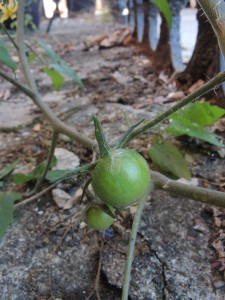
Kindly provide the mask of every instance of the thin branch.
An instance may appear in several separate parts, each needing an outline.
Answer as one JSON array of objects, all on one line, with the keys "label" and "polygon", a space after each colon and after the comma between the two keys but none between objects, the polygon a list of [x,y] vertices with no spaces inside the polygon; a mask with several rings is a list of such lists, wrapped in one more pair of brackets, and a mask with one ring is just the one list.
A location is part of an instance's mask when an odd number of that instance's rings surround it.
[{"label": "thin branch", "polygon": [[40,179],[38,180],[34,189],[34,191],[37,191],[40,187],[40,186],[45,178],[46,175],[50,167],[54,153],[57,143],[58,136],[58,132],[57,131],[53,131],[52,139],[51,144],[51,146],[48,155],[47,163],[45,167],[45,169]]},{"label": "thin branch", "polygon": [[84,174],[94,169],[96,165],[96,162],[83,166],[84,167],[79,167],[73,170],[69,171],[68,172],[68,173],[60,178],[56,179],[54,183],[45,189],[34,195],[26,199],[25,199],[14,205],[15,208],[17,208],[32,202],[35,200],[36,200],[48,191],[50,190],[58,184],[58,183],[63,181],[64,180],[71,178],[76,175]]},{"label": "thin branch", "polygon": [[8,32],[4,25],[4,24],[1,23],[0,25],[3,30],[9,39],[17,50],[18,50],[18,46],[12,37]]},{"label": "thin branch", "polygon": [[31,98],[45,116],[49,121],[54,129],[59,132],[64,134],[79,142],[89,149],[93,149],[95,145],[95,141],[78,132],[73,128],[70,127],[65,124],[59,119],[57,117],[41,99],[39,93],[38,95],[34,93],[31,89],[23,85],[13,78],[5,73],[4,73],[0,71],[0,76],[15,86],[20,90],[26,95]]},{"label": "thin branch", "polygon": [[184,184],[175,180],[173,180],[157,172],[153,171],[152,172],[152,180],[155,188],[156,188],[172,193],[200,202],[225,208],[225,193],[213,190],[186,184]]},{"label": "thin branch", "polygon": [[35,94],[39,92],[38,91],[35,81],[34,81],[26,55],[25,45],[24,40],[25,40],[24,31],[24,21],[25,15],[24,17],[25,5],[25,0],[21,0],[19,1],[18,2],[17,21],[16,39],[18,47],[18,55],[20,60],[22,71],[27,83],[30,88]]},{"label": "thin branch", "polygon": [[20,83],[12,77],[8,75],[0,70],[0,76],[16,87],[26,95],[31,98],[35,97],[35,94],[32,92],[33,91],[24,85]]},{"label": "thin branch", "polygon": [[36,200],[47,192],[51,190],[53,188],[59,183],[57,182],[54,183],[45,189],[38,193],[33,196],[23,200],[15,204],[14,207],[16,209],[28,204],[34,201],[35,200]]}]

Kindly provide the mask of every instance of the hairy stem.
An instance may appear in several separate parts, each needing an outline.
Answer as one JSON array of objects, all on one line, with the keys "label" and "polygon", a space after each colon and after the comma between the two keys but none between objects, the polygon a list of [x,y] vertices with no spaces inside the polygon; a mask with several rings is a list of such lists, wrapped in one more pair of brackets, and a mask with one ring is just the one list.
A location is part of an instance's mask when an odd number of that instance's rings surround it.
[{"label": "hairy stem", "polygon": [[204,94],[220,85],[221,83],[225,81],[225,71],[220,73],[213,78],[195,91],[191,94],[181,100],[176,104],[172,107],[163,113],[154,118],[153,120],[147,123],[138,129],[132,132],[128,140],[127,138],[127,143],[136,137],[142,134],[151,128],[164,120],[168,117],[173,113],[177,111],[183,107],[187,104],[197,99]]},{"label": "hairy stem", "polygon": [[219,45],[225,59],[225,4],[224,0],[198,0],[199,3],[201,7],[207,16],[207,17],[213,28],[217,36]]},{"label": "hairy stem", "polygon": [[157,172],[152,171],[152,180],[155,188],[156,188],[185,197],[193,200],[211,205],[214,205],[220,207],[225,207],[225,193],[213,190],[186,184],[184,184],[175,180],[171,180],[171,179]]},{"label": "hairy stem", "polygon": [[129,293],[129,289],[131,274],[131,269],[134,256],[134,252],[136,239],[138,229],[141,218],[145,203],[147,199],[147,195],[141,199],[141,200],[138,205],[137,211],[136,211],[132,226],[132,229],[130,235],[129,245],[127,255],[125,268],[124,273],[124,278],[122,296],[121,300],[127,300],[128,298]]}]

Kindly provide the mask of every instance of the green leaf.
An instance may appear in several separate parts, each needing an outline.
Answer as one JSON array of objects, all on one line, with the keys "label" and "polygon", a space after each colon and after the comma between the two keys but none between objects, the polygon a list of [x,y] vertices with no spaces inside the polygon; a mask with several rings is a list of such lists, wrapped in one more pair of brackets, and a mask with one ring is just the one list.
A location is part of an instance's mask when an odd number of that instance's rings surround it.
[{"label": "green leaf", "polygon": [[53,69],[46,67],[44,67],[43,70],[51,79],[54,86],[56,90],[59,90],[64,81],[64,78],[60,73]]},{"label": "green leaf", "polygon": [[37,58],[37,54],[33,53],[35,52],[30,52],[28,58],[28,63],[30,64]]},{"label": "green leaf", "polygon": [[2,170],[0,172],[0,180],[4,178],[6,176],[11,172],[12,172],[16,165],[18,164],[19,160],[19,159],[15,161],[7,166]]},{"label": "green leaf", "polygon": [[81,79],[77,76],[77,75],[64,61],[60,59],[54,51],[49,48],[46,44],[41,41],[38,41],[39,46],[42,48],[51,59],[52,60],[52,64],[49,66],[59,73],[67,76],[71,78],[72,80],[83,88],[85,88],[85,86]]},{"label": "green leaf", "polygon": [[48,47],[45,43],[39,40],[39,41],[36,42],[39,44],[39,45],[46,53],[52,60],[52,62],[57,64],[60,63],[61,60],[60,59],[55,52]]},{"label": "green leaf", "polygon": [[61,61],[60,63],[56,64],[51,64],[50,66],[60,73],[69,77],[76,83],[82,87],[83,88],[85,88],[85,86],[81,79],[76,75],[76,74],[65,62]]},{"label": "green leaf", "polygon": [[169,29],[171,29],[172,19],[172,13],[169,5],[167,0],[152,0],[152,4],[153,2],[158,8],[165,18],[167,22]]},{"label": "green leaf", "polygon": [[12,223],[13,219],[13,206],[14,202],[21,199],[22,197],[22,195],[18,193],[12,192],[1,192],[0,195],[0,239],[2,238],[9,225]]},{"label": "green leaf", "polygon": [[199,102],[197,103],[192,103],[188,105],[184,108],[171,115],[170,120],[170,124],[168,128],[167,127],[167,132],[176,136],[185,135],[201,139],[214,145],[219,146],[225,146],[219,141],[219,137],[215,134],[204,128],[207,126],[212,126],[219,118],[225,114],[225,110],[216,106],[211,105],[206,102],[201,103]]},{"label": "green leaf", "polygon": [[[45,168],[46,168],[47,160],[45,160],[39,164],[30,174],[25,174],[17,173],[13,175],[13,180],[16,184],[20,184],[28,182],[32,180],[35,180],[40,178],[44,172]],[[54,155],[50,166],[51,167],[52,167],[56,165],[56,158]]]},{"label": "green leaf", "polygon": [[75,171],[71,170],[50,170],[52,171],[48,171],[46,177],[45,177],[48,181],[53,182],[60,180],[69,178],[73,176],[75,176]]},{"label": "green leaf", "polygon": [[187,120],[189,123],[189,121],[195,125],[195,124],[199,127],[205,128],[204,127],[213,125],[215,122],[225,114],[225,110],[219,107],[214,105],[210,105],[209,103],[205,102],[195,102],[197,103],[192,103],[188,105],[182,109],[171,115],[170,119],[178,121],[181,123]]},{"label": "green leaf", "polygon": [[184,125],[176,121],[172,121],[169,127],[168,129],[167,127],[167,132],[175,136],[188,135],[188,136],[197,138],[202,140],[219,147],[224,147],[224,146],[219,140],[219,136],[218,136],[215,134],[204,129],[197,127],[193,127],[190,123],[188,127],[187,124],[188,123],[184,124]]},{"label": "green leaf", "polygon": [[28,182],[35,179],[36,178],[32,175],[28,175],[20,173],[15,173],[13,176],[13,180],[16,184],[20,184]]},{"label": "green leaf", "polygon": [[45,178],[51,182],[54,182],[60,180],[68,179],[79,174],[85,174],[90,171],[94,169],[95,168],[97,163],[96,162],[94,163],[80,167],[75,168],[77,169],[71,170],[53,170],[48,172]]},{"label": "green leaf", "polygon": [[0,61],[4,64],[10,68],[14,71],[17,69],[17,65],[12,59],[7,49],[2,40],[0,40]]},{"label": "green leaf", "polygon": [[164,141],[157,141],[152,143],[152,145],[149,150],[148,153],[154,164],[162,171],[169,175],[170,174],[174,175],[178,178],[181,178],[190,179],[191,177],[189,170],[185,161],[179,149],[174,145],[168,142]]}]

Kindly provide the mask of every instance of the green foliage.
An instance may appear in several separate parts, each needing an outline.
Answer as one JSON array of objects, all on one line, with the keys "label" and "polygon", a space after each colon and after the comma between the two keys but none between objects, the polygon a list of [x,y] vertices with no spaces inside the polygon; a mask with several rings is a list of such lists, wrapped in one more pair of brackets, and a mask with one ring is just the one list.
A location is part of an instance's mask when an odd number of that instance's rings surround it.
[{"label": "green foliage", "polygon": [[47,172],[46,179],[50,182],[54,182],[60,180],[69,178],[73,176],[75,176],[75,170],[71,171],[72,170],[52,170]]},{"label": "green foliage", "polygon": [[26,13],[25,15],[24,24],[25,28],[30,28],[34,31],[37,31],[37,27],[33,21],[33,16],[30,14]]},{"label": "green foliage", "polygon": [[10,173],[11,173],[17,164],[18,164],[19,160],[17,160],[7,166],[2,170],[0,172],[0,180],[2,179]]},{"label": "green foliage", "polygon": [[169,29],[171,29],[172,19],[172,13],[167,0],[152,0],[152,1],[158,8],[165,18],[167,22]]},{"label": "green foliage", "polygon": [[13,206],[14,202],[21,199],[22,197],[22,195],[18,193],[12,192],[1,192],[0,195],[0,240],[3,236],[3,235],[13,220]]},{"label": "green foliage", "polygon": [[191,175],[184,158],[179,149],[174,145],[168,142],[156,139],[151,146],[148,152],[149,155],[153,162],[161,171],[166,173],[169,176],[173,175],[178,178],[182,178],[189,179],[191,178]]},{"label": "green foliage", "polygon": [[77,167],[76,169],[72,170],[53,170],[48,172],[45,178],[49,181],[52,182],[59,181],[66,179],[68,179],[76,175],[80,174],[84,174],[88,172],[93,170],[95,167],[97,163],[96,162],[91,164],[90,164],[82,166],[83,167]]},{"label": "green foliage", "polygon": [[31,64],[37,57],[37,55],[33,52],[31,52],[29,53],[27,59],[28,57],[28,63]]},{"label": "green foliage", "polygon": [[[19,173],[13,175],[13,180],[16,184],[20,184],[28,182],[33,180],[40,179],[45,170],[47,162],[47,160],[46,160],[42,162],[29,174],[28,175]],[[57,158],[53,157],[50,167],[52,167],[56,165],[56,159]]]},{"label": "green foliage", "polygon": [[[72,79],[75,83],[79,85],[80,87],[85,88],[85,86],[83,82],[82,81],[72,69],[62,60],[58,57],[54,51],[49,48],[46,44],[41,41],[38,41],[39,46],[40,46],[51,59],[52,60],[52,64],[50,64],[50,68],[54,69],[54,70],[62,75],[67,76]],[[57,81],[58,86],[60,87],[62,83],[62,81],[60,82],[59,78]],[[49,75],[49,69],[48,67],[48,72],[45,74]],[[51,75],[50,77],[52,80],[53,80],[53,79]],[[56,80],[54,76],[53,75],[55,81]],[[44,71],[45,73],[45,68]],[[53,83],[55,86],[54,82]]]},{"label": "green foliage", "polygon": [[43,70],[51,79],[54,86],[56,90],[59,90],[64,81],[64,78],[60,73],[53,69],[52,68],[44,67]]},{"label": "green foliage", "polygon": [[17,65],[12,59],[7,49],[2,40],[0,40],[0,62],[1,62],[7,66],[14,71],[17,69]]},{"label": "green foliage", "polygon": [[217,135],[209,131],[206,127],[212,125],[221,117],[225,114],[225,110],[216,106],[211,105],[206,102],[198,102],[196,103],[192,103],[180,110],[170,116],[170,124],[168,128],[167,127],[167,132],[171,134],[176,136],[187,135],[193,137],[198,138],[205,141],[217,146],[224,146],[219,140]]}]

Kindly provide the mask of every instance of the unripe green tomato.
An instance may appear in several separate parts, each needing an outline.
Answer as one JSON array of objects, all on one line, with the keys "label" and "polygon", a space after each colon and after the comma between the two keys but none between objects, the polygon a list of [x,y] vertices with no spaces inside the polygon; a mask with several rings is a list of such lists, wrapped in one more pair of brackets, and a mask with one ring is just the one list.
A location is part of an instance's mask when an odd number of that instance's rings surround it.
[{"label": "unripe green tomato", "polygon": [[95,194],[105,203],[113,206],[114,207],[121,207],[128,206],[138,201],[148,192],[150,184],[150,170],[148,164],[142,156],[133,150],[125,149],[113,149],[110,154],[110,156],[100,159],[93,172],[92,180],[92,184]]},{"label": "unripe green tomato", "polygon": [[[94,207],[90,207],[86,213],[86,223],[92,228],[96,230],[103,230],[111,226],[114,220],[113,218],[99,208]],[[113,214],[115,210],[111,207],[109,207],[109,208]]]}]

